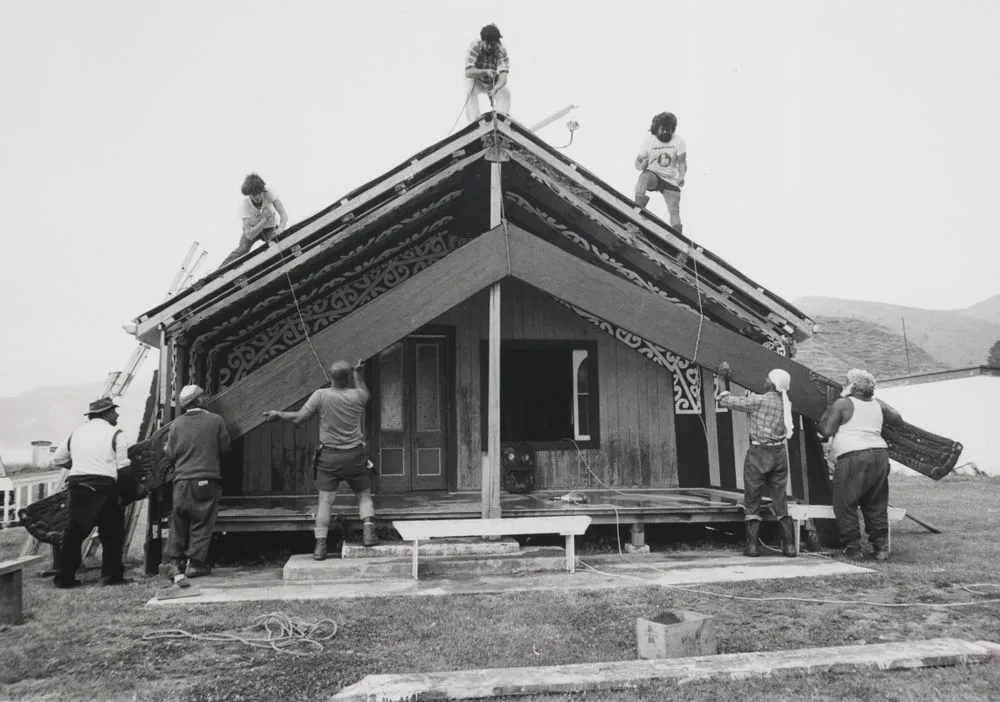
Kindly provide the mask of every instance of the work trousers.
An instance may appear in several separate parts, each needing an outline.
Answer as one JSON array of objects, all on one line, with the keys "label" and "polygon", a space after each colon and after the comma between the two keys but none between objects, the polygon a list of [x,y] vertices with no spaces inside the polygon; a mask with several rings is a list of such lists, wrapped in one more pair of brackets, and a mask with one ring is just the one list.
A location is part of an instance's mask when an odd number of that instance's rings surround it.
[{"label": "work trousers", "polygon": [[766,487],[771,500],[771,509],[776,517],[788,516],[786,495],[788,472],[788,463],[786,449],[784,443],[773,446],[752,445],[747,452],[744,463],[744,503],[746,520],[761,519],[759,514],[763,495]]},{"label": "work trousers", "polygon": [[[487,94],[487,90],[481,82],[476,80],[466,78],[465,83],[466,101],[465,110],[467,119],[471,122],[479,118],[481,114],[479,96]],[[509,89],[506,85],[495,94],[494,105],[495,111],[504,114],[509,114],[510,110],[511,96]]]},{"label": "work trousers", "polygon": [[223,261],[220,265],[220,268],[249,253],[254,242],[258,239],[264,242],[269,242],[276,232],[276,228],[264,228],[255,238],[250,238],[245,234],[242,235],[237,246]]},{"label": "work trousers", "polygon": [[170,530],[166,552],[167,557],[171,559],[183,559],[185,556],[191,560],[206,564],[208,560],[210,543],[219,509],[219,502],[222,492],[220,481],[201,479],[174,480],[173,489],[173,508],[169,522]]},{"label": "work trousers", "polygon": [[883,549],[887,547],[889,531],[888,511],[889,491],[888,479],[890,467],[887,448],[877,448],[850,452],[840,456],[836,462],[833,484],[833,505],[842,547],[860,547],[860,531],[858,513],[859,506],[865,522],[865,530],[873,547]]},{"label": "work trousers", "polygon": [[119,580],[125,575],[122,560],[125,530],[124,511],[119,502],[117,485],[98,488],[82,484],[72,484],[68,486],[67,510],[69,522],[64,532],[62,543],[59,549],[57,582],[69,583],[73,580],[82,560],[81,546],[96,525],[102,549],[102,577],[112,580]]}]

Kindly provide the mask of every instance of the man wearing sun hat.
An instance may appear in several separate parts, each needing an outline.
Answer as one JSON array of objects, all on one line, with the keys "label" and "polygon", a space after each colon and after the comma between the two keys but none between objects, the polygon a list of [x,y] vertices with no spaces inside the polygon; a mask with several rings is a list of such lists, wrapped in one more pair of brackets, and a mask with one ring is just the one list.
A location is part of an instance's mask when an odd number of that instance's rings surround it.
[{"label": "man wearing sun hat", "polygon": [[67,511],[69,519],[59,550],[57,572],[54,579],[56,587],[69,588],[82,584],[74,577],[82,561],[81,548],[83,543],[96,525],[102,548],[102,585],[113,585],[125,582],[122,560],[125,532],[124,511],[119,498],[118,470],[130,464],[127,455],[128,443],[121,430],[117,428],[118,406],[111,398],[102,398],[90,403],[87,412],[88,422],[71,433],[65,444],[59,447],[53,457],[53,465],[70,470],[66,481],[68,494]]},{"label": "man wearing sun hat", "polygon": [[166,554],[169,560],[164,575],[172,577],[185,573],[188,578],[210,574],[211,570],[208,560],[209,548],[222,492],[220,456],[230,450],[230,438],[223,417],[204,409],[205,391],[197,385],[188,385],[182,389],[179,398],[182,414],[172,422],[164,449],[164,457],[173,464],[173,504],[170,520],[170,530]]},{"label": "man wearing sun hat", "polygon": [[[746,397],[736,397],[723,390],[718,400],[718,406],[749,413],[748,426],[751,444],[744,461],[744,498],[746,537],[745,555],[758,556],[757,545],[761,518],[759,513],[765,486],[771,499],[771,509],[778,519],[781,530],[782,552],[785,556],[796,557],[793,520],[788,516],[786,494],[787,490],[788,462],[786,442],[791,436],[794,428],[791,405],[787,395],[791,380],[789,373],[781,369],[774,369],[769,372],[764,384],[764,394],[749,393]],[[727,376],[730,368],[724,363],[720,369],[720,375]]]}]

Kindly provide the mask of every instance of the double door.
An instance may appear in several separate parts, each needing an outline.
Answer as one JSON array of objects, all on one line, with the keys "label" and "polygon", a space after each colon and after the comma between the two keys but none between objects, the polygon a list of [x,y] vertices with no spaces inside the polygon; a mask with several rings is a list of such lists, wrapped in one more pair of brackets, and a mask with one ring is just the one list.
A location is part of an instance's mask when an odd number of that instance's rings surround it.
[{"label": "double door", "polygon": [[376,395],[378,404],[375,423],[377,428],[379,492],[402,493],[431,490],[445,490],[448,486],[449,429],[447,420],[448,396],[449,345],[447,336],[409,336],[379,353],[377,368]]}]

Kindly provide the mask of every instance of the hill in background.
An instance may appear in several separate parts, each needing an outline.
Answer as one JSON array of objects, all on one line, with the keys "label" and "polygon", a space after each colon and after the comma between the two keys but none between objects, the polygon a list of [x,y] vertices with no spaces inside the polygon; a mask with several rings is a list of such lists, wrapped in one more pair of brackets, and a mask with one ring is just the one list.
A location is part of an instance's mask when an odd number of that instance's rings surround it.
[{"label": "hill in background", "polygon": [[[902,338],[902,320],[905,319],[906,333],[911,350],[911,365],[916,373],[912,349],[917,346],[949,369],[984,365],[990,348],[1000,337],[1000,294],[964,310],[949,311],[915,308],[876,302],[819,297],[807,297],[797,300],[794,304],[812,317],[850,319],[873,323],[883,328],[886,332]],[[855,332],[849,332],[857,341],[856,352],[864,354],[864,340]],[[896,375],[905,375],[905,353],[902,365],[903,372]]]}]

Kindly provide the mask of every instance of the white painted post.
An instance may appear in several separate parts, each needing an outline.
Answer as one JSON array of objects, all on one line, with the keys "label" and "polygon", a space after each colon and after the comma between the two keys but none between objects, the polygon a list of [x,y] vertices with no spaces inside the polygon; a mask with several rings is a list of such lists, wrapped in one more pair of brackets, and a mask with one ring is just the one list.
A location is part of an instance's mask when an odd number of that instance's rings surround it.
[{"label": "white painted post", "polygon": [[413,542],[412,553],[412,576],[415,580],[418,579],[418,559],[419,541],[415,538]]},{"label": "white painted post", "polygon": [[[501,284],[497,282],[490,287],[489,304],[488,378],[487,447],[487,469],[484,473],[482,491],[483,498],[482,511],[482,518],[499,518],[501,514],[499,486],[500,480],[500,356],[501,334],[500,322],[501,304]],[[502,223],[501,167],[499,161],[490,164],[491,171],[490,228],[498,226]]]},{"label": "white painted post", "polygon": [[567,571],[572,574],[575,573],[575,536],[572,534],[566,534],[566,543],[565,547],[567,564],[566,562]]}]

